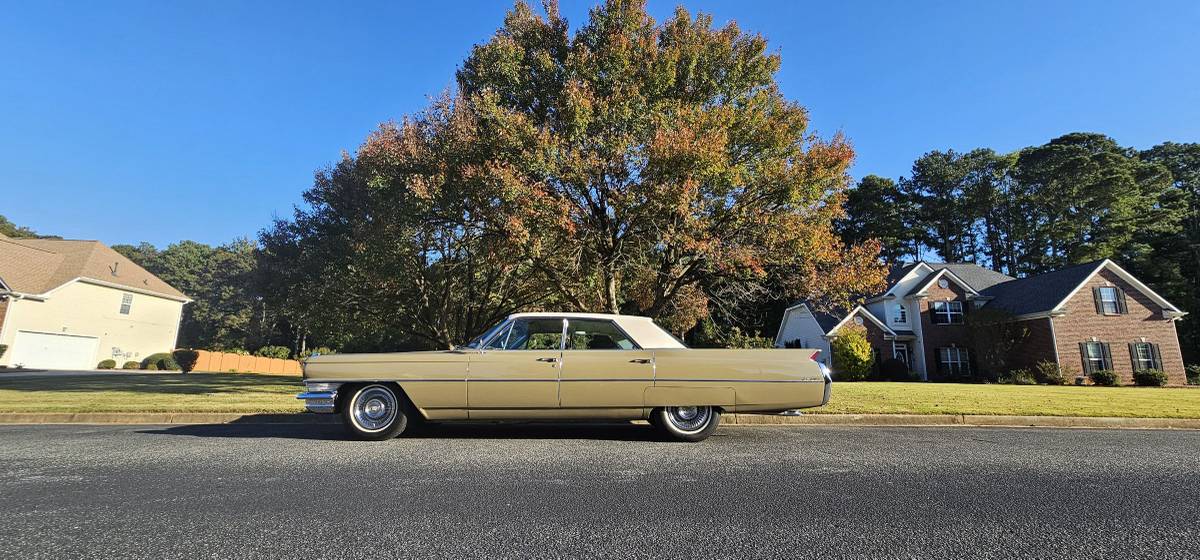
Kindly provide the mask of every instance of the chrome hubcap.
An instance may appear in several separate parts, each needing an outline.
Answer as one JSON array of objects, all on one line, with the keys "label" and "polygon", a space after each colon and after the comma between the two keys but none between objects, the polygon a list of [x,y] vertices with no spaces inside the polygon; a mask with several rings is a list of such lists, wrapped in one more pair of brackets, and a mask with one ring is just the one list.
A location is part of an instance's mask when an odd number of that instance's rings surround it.
[{"label": "chrome hubcap", "polygon": [[363,389],[356,397],[352,406],[352,415],[355,422],[360,428],[366,431],[380,431],[391,425],[396,418],[399,407],[395,395],[388,389],[382,386],[375,385]]},{"label": "chrome hubcap", "polygon": [[690,406],[686,407],[668,407],[666,410],[666,417],[673,427],[683,432],[697,432],[704,429],[708,425],[713,413],[711,407],[701,407]]}]

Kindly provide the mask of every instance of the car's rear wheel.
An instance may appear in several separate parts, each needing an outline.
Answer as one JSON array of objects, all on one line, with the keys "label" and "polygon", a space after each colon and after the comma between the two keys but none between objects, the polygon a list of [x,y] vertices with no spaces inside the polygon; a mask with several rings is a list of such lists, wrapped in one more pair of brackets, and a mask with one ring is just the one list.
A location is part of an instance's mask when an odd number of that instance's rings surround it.
[{"label": "car's rear wheel", "polygon": [[394,438],[406,429],[409,419],[405,400],[392,387],[382,384],[368,384],[355,388],[352,392],[350,398],[342,409],[344,423],[350,434],[357,439],[378,441]]},{"label": "car's rear wheel", "polygon": [[718,427],[720,418],[720,410],[710,406],[678,406],[658,408],[652,414],[655,425],[670,437],[684,441],[695,442],[703,440],[710,436]]}]

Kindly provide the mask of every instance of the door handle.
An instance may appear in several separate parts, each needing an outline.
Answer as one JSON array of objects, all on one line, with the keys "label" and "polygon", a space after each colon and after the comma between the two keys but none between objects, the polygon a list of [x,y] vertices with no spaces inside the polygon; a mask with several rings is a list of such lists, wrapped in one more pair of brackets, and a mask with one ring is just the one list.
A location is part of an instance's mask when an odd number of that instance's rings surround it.
[{"label": "door handle", "polygon": [[542,358],[537,358],[537,361],[542,362],[544,362],[555,363],[559,361],[559,357],[540,357]]},{"label": "door handle", "polygon": [[631,363],[644,364],[648,364],[652,362],[652,360],[650,359],[633,359],[629,361]]}]

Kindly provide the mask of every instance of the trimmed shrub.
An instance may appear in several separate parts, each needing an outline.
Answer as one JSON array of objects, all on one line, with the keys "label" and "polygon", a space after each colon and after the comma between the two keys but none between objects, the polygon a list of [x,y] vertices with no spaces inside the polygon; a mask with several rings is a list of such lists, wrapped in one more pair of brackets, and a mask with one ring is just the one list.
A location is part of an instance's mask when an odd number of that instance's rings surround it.
[{"label": "trimmed shrub", "polygon": [[999,377],[999,382],[1003,384],[1024,385],[1036,385],[1038,381],[1035,374],[1026,369],[1021,368],[1010,371]]},{"label": "trimmed shrub", "polygon": [[159,370],[158,364],[154,363],[148,363],[143,365],[142,365],[141,369],[148,371],[155,371]]},{"label": "trimmed shrub", "polygon": [[[1200,365],[1191,365],[1186,367],[1186,374],[1187,384],[1192,385],[1200,385]],[[0,355],[2,355],[4,351],[0,350]]]},{"label": "trimmed shrub", "polygon": [[122,365],[121,370],[135,370],[140,369],[140,362],[136,361],[127,361]]},{"label": "trimmed shrub", "polygon": [[1090,373],[1089,377],[1094,385],[1101,386],[1106,386],[1111,387],[1120,385],[1119,377],[1113,370],[1097,370]]},{"label": "trimmed shrub", "polygon": [[198,360],[199,356],[198,351],[189,349],[179,349],[172,352],[172,357],[184,374],[193,370]]},{"label": "trimmed shrub", "polygon": [[8,347],[8,345],[2,344],[0,344],[0,357],[3,357]]},{"label": "trimmed shrub", "polygon": [[115,369],[116,365],[115,360],[111,359],[106,359],[99,362],[96,369],[104,370],[108,370]]},{"label": "trimmed shrub", "polygon": [[909,368],[905,362],[895,358],[889,358],[881,362],[879,369],[879,375],[882,380],[899,382],[914,381],[919,379]]},{"label": "trimmed shrub", "polygon": [[152,369],[148,366],[152,364],[156,366],[153,370],[179,370],[179,367],[170,353],[163,352],[153,354],[142,360],[142,369]]},{"label": "trimmed shrub", "polygon": [[1133,379],[1136,385],[1140,386],[1155,387],[1165,386],[1168,382],[1168,375],[1164,372],[1160,370],[1150,369],[1135,371],[1133,375]]},{"label": "trimmed shrub", "polygon": [[1038,383],[1050,385],[1066,385],[1068,376],[1067,373],[1057,363],[1043,361],[1036,364],[1032,373]]},{"label": "trimmed shrub", "polygon": [[866,330],[862,327],[847,326],[840,330],[837,336],[831,342],[832,365],[837,379],[841,381],[859,381],[867,379],[874,366],[874,354],[869,342],[866,337]]},{"label": "trimmed shrub", "polygon": [[280,359],[288,359],[291,354],[291,349],[285,346],[270,345],[264,346],[255,351],[255,356]]}]

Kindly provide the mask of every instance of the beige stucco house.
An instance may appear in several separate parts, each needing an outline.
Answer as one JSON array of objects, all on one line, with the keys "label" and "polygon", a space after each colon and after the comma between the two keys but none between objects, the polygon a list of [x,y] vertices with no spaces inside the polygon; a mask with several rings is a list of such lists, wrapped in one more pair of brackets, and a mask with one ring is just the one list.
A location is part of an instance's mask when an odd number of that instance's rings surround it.
[{"label": "beige stucco house", "polygon": [[181,292],[98,241],[43,239],[14,239],[0,235],[0,343],[9,347],[0,360],[0,365],[53,369],[91,369],[104,359],[115,359],[118,367],[126,361],[138,360],[152,353],[170,351],[175,348],[183,306],[191,301]]}]

